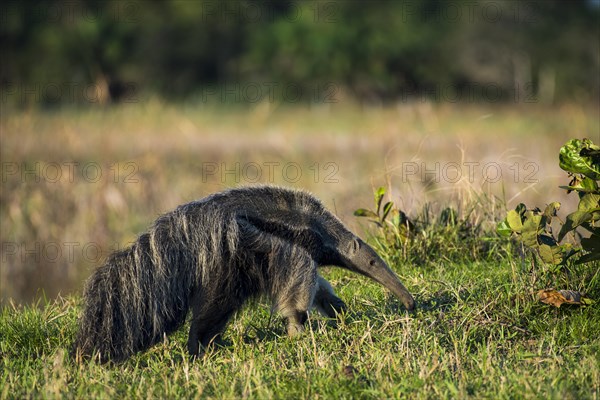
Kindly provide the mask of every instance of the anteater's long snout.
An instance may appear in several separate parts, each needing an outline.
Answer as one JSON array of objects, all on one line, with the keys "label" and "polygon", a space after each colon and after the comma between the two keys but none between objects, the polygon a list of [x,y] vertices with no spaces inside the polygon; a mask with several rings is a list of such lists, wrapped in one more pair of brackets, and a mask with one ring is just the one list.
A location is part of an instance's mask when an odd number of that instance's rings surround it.
[{"label": "anteater's long snout", "polygon": [[415,301],[413,297],[402,283],[398,277],[389,267],[377,254],[373,249],[364,242],[360,241],[360,248],[357,253],[352,258],[352,269],[372,279],[387,288],[402,301],[407,310],[413,310],[415,307]]},{"label": "anteater's long snout", "polygon": [[415,300],[411,294],[401,282],[395,273],[381,260],[382,264],[371,270],[372,276],[370,277],[388,289],[402,301],[407,310],[413,310],[415,307]]}]

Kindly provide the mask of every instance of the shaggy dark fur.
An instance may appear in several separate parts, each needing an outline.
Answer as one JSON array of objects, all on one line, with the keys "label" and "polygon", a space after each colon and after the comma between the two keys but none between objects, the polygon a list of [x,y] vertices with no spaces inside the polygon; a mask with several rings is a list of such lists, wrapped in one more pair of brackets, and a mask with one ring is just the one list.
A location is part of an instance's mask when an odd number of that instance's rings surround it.
[{"label": "shaggy dark fur", "polygon": [[334,265],[368,276],[386,287],[401,299],[407,309],[414,309],[414,300],[396,276],[372,249],[352,233],[313,196],[305,192],[269,186],[259,186],[228,190],[181,206],[157,219],[147,233],[142,234],[131,247],[115,253],[89,278],[84,293],[85,304],[75,345],[80,355],[87,356],[97,352],[102,360],[120,361],[158,342],[183,324],[191,307],[192,315],[188,344],[190,354],[195,355],[223,330],[232,315],[247,299],[268,294],[275,308],[288,320],[288,334],[294,335],[302,331],[309,307],[314,306],[329,317],[346,308],[343,301],[336,296],[328,282],[317,274],[317,266]]}]

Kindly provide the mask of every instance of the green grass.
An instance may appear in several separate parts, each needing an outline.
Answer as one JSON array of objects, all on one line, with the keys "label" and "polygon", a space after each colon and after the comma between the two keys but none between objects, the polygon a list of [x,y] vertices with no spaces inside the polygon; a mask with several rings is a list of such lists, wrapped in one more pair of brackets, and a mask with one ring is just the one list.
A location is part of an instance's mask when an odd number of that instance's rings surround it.
[{"label": "green grass", "polygon": [[549,274],[559,284],[577,288],[596,298],[600,293],[598,266],[571,269],[569,274],[530,271],[528,263],[507,253],[485,262],[453,263],[442,261],[419,266],[394,266],[408,287],[415,295],[419,305],[414,313],[406,313],[400,303],[379,286],[363,278],[335,269],[327,269],[325,273],[350,308],[337,323],[312,314],[306,334],[296,339],[286,338],[283,323],[277,316],[271,316],[266,302],[251,303],[233,319],[224,336],[224,345],[213,348],[200,360],[191,363],[185,352],[186,327],[159,344],[120,365],[76,364],[67,354],[75,333],[79,298],[63,298],[33,307],[4,307],[0,319],[0,383],[2,398],[53,397],[260,398],[548,398],[596,399],[600,390],[599,340],[600,311],[596,304],[586,308],[564,307],[558,309],[536,302],[534,295],[541,278]]}]

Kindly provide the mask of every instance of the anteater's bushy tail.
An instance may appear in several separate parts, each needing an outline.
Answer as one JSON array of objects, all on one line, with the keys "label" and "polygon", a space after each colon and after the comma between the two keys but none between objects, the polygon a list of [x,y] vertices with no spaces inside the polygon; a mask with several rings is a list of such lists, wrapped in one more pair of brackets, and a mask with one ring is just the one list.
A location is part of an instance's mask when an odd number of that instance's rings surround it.
[{"label": "anteater's bushy tail", "polygon": [[[163,333],[168,333],[178,328],[185,320],[188,308],[189,273],[179,276],[176,272],[165,268],[167,264],[159,258],[162,253],[172,255],[171,251],[158,250],[157,257],[153,257],[153,243],[160,246],[161,240],[152,240],[149,234],[144,234],[138,238],[137,242],[131,247],[111,255],[104,265],[97,270],[89,280],[84,292],[84,312],[80,321],[80,328],[76,341],[76,348],[85,356],[97,351],[104,362],[108,359],[119,361],[127,358],[136,352],[146,348],[161,340]],[[173,262],[170,267],[179,265]]]},{"label": "anteater's bushy tail", "polygon": [[[88,281],[84,293],[84,307],[74,348],[75,352],[84,357],[98,354],[101,361],[121,361],[142,350],[162,340],[163,336],[179,328],[185,321],[189,306],[190,294],[197,289],[207,269],[223,260],[223,238],[228,236],[229,224],[207,224],[205,220],[222,217],[212,210],[202,210],[189,204],[159,218],[147,233],[142,234],[131,247],[114,253],[107,259],[104,265],[97,269]],[[215,255],[215,260],[207,259],[206,254]],[[199,215],[198,211],[209,211],[207,215]]]}]

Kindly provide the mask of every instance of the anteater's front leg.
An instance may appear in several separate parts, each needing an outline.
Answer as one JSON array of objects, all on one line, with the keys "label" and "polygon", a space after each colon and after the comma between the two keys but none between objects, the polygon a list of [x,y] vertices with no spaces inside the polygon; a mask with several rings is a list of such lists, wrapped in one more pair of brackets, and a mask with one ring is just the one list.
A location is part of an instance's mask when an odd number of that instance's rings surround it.
[{"label": "anteater's front leg", "polygon": [[313,303],[313,306],[317,308],[324,315],[331,318],[335,318],[340,313],[347,309],[346,305],[340,298],[336,296],[332,287],[329,282],[319,275],[318,274],[317,284],[317,288]]},{"label": "anteater's front leg", "polygon": [[289,258],[290,266],[286,273],[277,278],[283,280],[279,285],[276,285],[277,289],[273,295],[275,306],[279,311],[287,320],[287,331],[289,336],[295,336],[304,332],[304,325],[308,317],[308,311],[312,304],[318,284],[317,283],[317,275],[316,264],[307,254],[296,252]]}]

